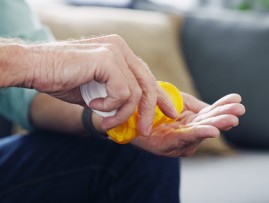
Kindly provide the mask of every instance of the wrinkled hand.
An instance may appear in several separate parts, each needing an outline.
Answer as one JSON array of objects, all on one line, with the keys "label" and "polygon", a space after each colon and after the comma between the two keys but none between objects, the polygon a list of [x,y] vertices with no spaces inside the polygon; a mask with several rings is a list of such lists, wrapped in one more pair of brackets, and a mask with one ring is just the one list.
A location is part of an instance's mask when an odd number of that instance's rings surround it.
[{"label": "wrinkled hand", "polygon": [[[116,109],[118,110],[115,116],[104,118],[102,122],[102,129],[107,130],[117,126],[125,122],[138,106],[139,117],[138,124],[138,129],[141,134],[148,135],[150,133],[155,110],[156,102],[164,113],[171,118],[177,118],[177,113],[168,97],[156,82],[156,80],[145,63],[134,54],[123,39],[116,35],[114,35],[64,42],[58,42],[49,44],[37,45],[32,46],[33,58],[38,68],[34,71],[30,86],[42,92],[48,93],[53,96],[68,102],[88,106],[93,109],[106,112]],[[85,104],[81,96],[79,88],[80,85],[90,82],[91,80],[95,80],[101,83],[105,83],[108,96],[105,98],[101,98],[93,100],[89,104]]]},{"label": "wrinkled hand", "polygon": [[210,106],[205,103],[188,94],[182,93],[184,101],[184,110],[178,119],[174,122],[170,124],[163,124],[153,129],[150,137],[139,136],[132,141],[133,144],[145,150],[153,153],[157,155],[161,155],[170,157],[185,156],[189,156],[195,152],[200,142],[207,138],[217,138],[219,135],[221,130],[228,130],[238,125],[240,120],[237,118],[245,113],[245,108],[241,103],[241,97],[237,94],[230,94],[220,99]]}]

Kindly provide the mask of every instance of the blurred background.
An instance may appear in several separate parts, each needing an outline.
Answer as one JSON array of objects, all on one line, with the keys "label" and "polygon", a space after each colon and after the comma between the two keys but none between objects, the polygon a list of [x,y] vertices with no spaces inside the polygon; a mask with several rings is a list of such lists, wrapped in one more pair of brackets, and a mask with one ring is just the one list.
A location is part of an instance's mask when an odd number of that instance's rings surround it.
[{"label": "blurred background", "polygon": [[141,10],[142,9],[145,9],[145,5],[154,4],[165,5],[170,6],[179,10],[184,11],[194,9],[198,7],[217,8],[223,8],[232,9],[247,10],[268,11],[269,7],[269,0],[179,0],[165,0],[167,1],[159,0],[49,0],[45,2],[40,2],[37,0],[28,0],[31,2],[42,3],[42,4],[50,2],[60,2],[65,3],[65,2],[78,5],[88,5],[93,6],[91,5],[106,6],[127,7],[133,5],[136,9],[139,5],[143,5],[144,8],[141,6]]}]

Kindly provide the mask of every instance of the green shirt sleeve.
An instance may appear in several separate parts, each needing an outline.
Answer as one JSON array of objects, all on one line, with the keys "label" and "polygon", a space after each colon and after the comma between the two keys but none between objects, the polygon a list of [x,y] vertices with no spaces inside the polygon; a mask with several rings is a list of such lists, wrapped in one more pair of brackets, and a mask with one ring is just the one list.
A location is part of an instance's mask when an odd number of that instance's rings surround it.
[{"label": "green shirt sleeve", "polygon": [[[0,0],[0,36],[7,38],[20,38],[29,41],[48,41],[53,40],[53,36],[48,29],[42,26],[30,8],[24,0]],[[19,88],[4,88],[0,89],[0,114],[9,120],[18,124],[27,129],[32,129],[31,123],[29,119],[29,112],[31,104],[33,99],[37,93],[35,90]]]},{"label": "green shirt sleeve", "polygon": [[0,114],[7,119],[18,124],[26,129],[32,129],[31,123],[29,117],[29,110],[31,106],[33,98],[34,98],[37,93],[36,91],[29,89],[25,89],[13,87],[11,88],[6,88],[0,89]]},{"label": "green shirt sleeve", "polygon": [[25,40],[34,41],[46,41],[54,39],[52,35],[47,28],[41,25],[37,18],[34,14],[31,9],[25,1],[26,0],[0,0],[0,36],[8,38],[20,38]]}]

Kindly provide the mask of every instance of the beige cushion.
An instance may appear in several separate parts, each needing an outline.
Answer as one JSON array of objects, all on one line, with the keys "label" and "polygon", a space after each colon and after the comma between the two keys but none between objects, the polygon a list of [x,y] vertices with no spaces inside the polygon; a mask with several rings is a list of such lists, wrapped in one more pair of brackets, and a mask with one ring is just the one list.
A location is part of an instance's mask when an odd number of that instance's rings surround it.
[{"label": "beige cushion", "polygon": [[182,90],[195,94],[192,82],[183,60],[182,60],[178,44],[178,36],[177,32],[182,22],[181,18],[155,12],[136,11],[132,10],[91,7],[81,7],[61,6],[47,9],[41,8],[37,9],[37,10],[42,21],[49,26],[57,39],[62,40],[73,38],[87,37],[95,35],[114,34],[118,34],[124,38],[135,53],[139,56],[147,63],[158,80],[167,81],[172,83]]},{"label": "beige cushion", "polygon": [[[184,18],[180,16],[175,16],[156,12],[140,11],[124,9],[119,9],[92,7],[76,7],[59,5],[55,7],[38,7],[34,8],[43,23],[49,26],[57,40],[64,40],[72,38],[77,38],[109,34],[117,34],[123,37],[127,42],[136,55],[140,56],[149,66],[155,77],[159,80],[171,82],[181,90],[189,93],[193,95],[198,96],[191,77],[185,65],[181,52],[178,34],[182,25]],[[201,151],[206,152],[211,152],[220,154],[225,153],[230,149],[221,139],[210,139],[205,141],[201,146]]]}]

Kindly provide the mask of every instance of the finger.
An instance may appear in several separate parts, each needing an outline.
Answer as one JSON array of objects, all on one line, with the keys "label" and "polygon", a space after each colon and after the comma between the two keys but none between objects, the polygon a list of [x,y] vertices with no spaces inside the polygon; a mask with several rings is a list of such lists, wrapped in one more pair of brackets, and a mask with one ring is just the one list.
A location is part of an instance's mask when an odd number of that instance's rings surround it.
[{"label": "finger", "polygon": [[210,111],[218,106],[219,106],[232,103],[240,103],[242,100],[241,96],[237,94],[233,93],[234,94],[229,94],[221,98],[211,105],[201,110],[201,113],[205,113],[209,111]]},{"label": "finger", "polygon": [[111,79],[106,82],[106,88],[107,96],[104,98],[98,98],[94,99],[89,103],[89,107],[92,109],[106,112],[118,109],[125,103],[127,102],[131,94],[127,84],[124,79],[123,79],[118,75],[122,75],[119,71],[117,75],[115,72],[115,75],[114,79]]},{"label": "finger", "polygon": [[178,135],[177,140],[177,146],[175,150],[171,151],[170,156],[189,156],[194,153],[197,149],[199,143],[208,138],[217,138],[220,134],[219,130],[213,126],[203,125],[199,125],[195,126],[182,128],[177,129]]},{"label": "finger", "polygon": [[205,125],[208,125],[213,126],[221,130],[229,129],[229,128],[237,126],[239,124],[239,120],[238,117],[235,116],[230,114],[225,114],[227,115],[220,115],[218,116],[205,119],[198,122],[189,123],[187,126]]},{"label": "finger", "polygon": [[[146,135],[146,136],[150,135],[150,134],[152,127],[153,120],[155,115],[155,111],[157,102],[157,86],[155,77],[154,77],[146,63],[140,59],[136,56],[135,55],[124,41],[119,41],[121,47],[122,45],[122,51],[124,55],[129,68],[134,75],[139,85],[142,90],[142,94],[138,107],[138,117],[137,126],[138,130],[142,135]],[[170,106],[170,108],[172,107],[174,106]]]},{"label": "finger", "polygon": [[153,153],[157,155],[163,155],[171,157],[176,157],[180,156],[184,153],[186,149],[191,149],[192,147],[196,148],[198,143],[207,138],[213,138],[218,137],[220,133],[218,129],[213,126],[191,126],[187,127],[181,126],[177,122],[178,126],[174,128],[166,125],[161,125],[157,127],[152,130],[152,135],[148,137],[140,136],[137,137],[131,142],[135,145],[141,148]]},{"label": "finger", "polygon": [[220,135],[220,131],[215,127],[210,125],[195,125],[191,126],[187,126],[183,128],[178,128],[177,130],[179,142],[183,141],[184,142],[193,142],[200,141],[207,138],[216,138]]},{"label": "finger", "polygon": [[124,40],[120,36],[114,35],[110,35],[108,36],[101,37],[97,40],[105,41],[117,45],[122,54],[125,58],[126,64],[127,62],[128,67],[134,75],[142,91],[142,95],[138,107],[138,124],[137,122],[138,131],[143,135],[149,135],[151,131],[152,124],[155,113],[157,99],[156,80],[145,63],[135,55]]},{"label": "finger", "polygon": [[104,118],[101,126],[104,130],[108,131],[108,130],[120,125],[128,120],[128,119],[134,112],[133,108],[131,108],[135,105],[129,103],[133,103],[132,100],[130,100],[120,108],[114,116]]},{"label": "finger", "polygon": [[[128,88],[128,90],[130,94],[126,96],[127,101],[124,103],[118,103],[118,101],[124,96],[119,96],[115,98],[115,91],[120,91],[120,89],[115,90],[110,88],[109,83],[107,83],[108,89],[107,87],[108,96],[105,98],[100,98],[92,101],[94,102],[98,102],[99,100],[99,104],[103,104],[97,109],[103,111],[108,111],[113,110],[117,107],[117,112],[115,116],[105,118],[102,123],[102,128],[106,130],[110,129],[119,125],[123,123],[128,120],[128,119],[134,112],[137,107],[138,104],[141,96],[141,90],[136,81],[131,81],[130,76],[126,76],[128,80],[129,77],[129,83],[127,82],[125,83]],[[122,81],[125,79],[121,79],[121,84],[125,84]],[[132,88],[130,87],[133,86]],[[121,89],[123,88],[122,86]],[[108,95],[113,95],[111,96]]]},{"label": "finger", "polygon": [[[129,94],[128,98],[129,102],[128,102],[124,105],[128,105],[132,106],[133,111],[137,106],[142,94],[142,91],[136,79],[133,74],[129,69],[120,51],[117,47],[112,44],[108,45],[107,46],[107,47],[113,55],[114,56],[112,60],[114,60],[115,66],[114,64],[115,67],[112,74],[113,74],[113,80],[115,74],[116,68],[117,70],[118,68],[122,75],[120,79],[114,82],[121,84],[118,90],[115,91],[121,91],[122,88],[128,88],[129,90]],[[110,93],[109,84],[106,85],[108,94],[109,95],[112,95],[112,97],[106,99],[108,103],[112,103],[113,101],[114,100],[110,101],[108,100],[113,98],[116,103],[118,98],[114,99],[113,96],[115,93],[114,94],[114,89],[111,90],[111,94]],[[110,63],[110,66],[113,67],[112,64],[114,63]],[[102,101],[106,103],[106,100]],[[119,108],[121,107],[119,103]],[[109,108],[108,106],[105,107]]]},{"label": "finger", "polygon": [[232,129],[234,127],[228,127],[230,128],[226,128],[221,131],[228,131]]},{"label": "finger", "polygon": [[[119,108],[115,117],[108,118],[104,120],[103,125],[104,127],[111,128],[117,126],[120,122],[120,124],[127,120],[121,120],[124,118],[128,117],[128,118],[133,114],[135,110],[139,105],[142,95],[142,91],[134,75],[130,70],[124,58],[122,57],[118,57],[117,61],[118,65],[118,66],[123,74],[126,82],[130,91],[130,95],[128,101],[122,106]],[[116,46],[110,45],[109,47],[113,53],[118,56],[121,56],[121,52]],[[144,132],[142,131],[142,133],[146,133]]]},{"label": "finger", "polygon": [[[173,103],[169,98],[163,88],[157,83],[157,104],[161,111],[167,116],[174,119],[178,118],[178,113]],[[173,106],[173,108],[170,107]]]},{"label": "finger", "polygon": [[[128,68],[133,74],[137,81],[142,91],[142,95],[138,107],[138,124],[137,122],[138,131],[143,135],[149,135],[150,133],[153,120],[155,112],[157,98],[156,87],[156,81],[146,64],[141,61],[131,50],[126,43],[122,38],[116,35],[111,35],[83,40],[82,39],[81,43],[101,43],[112,44],[116,46],[121,51],[120,55],[124,56],[124,60],[126,61]],[[115,106],[115,101],[119,98],[114,99],[112,97],[110,102],[112,106]],[[117,120],[122,120],[121,115],[123,114],[118,114]],[[107,121],[108,119],[103,123],[110,123],[111,121]],[[104,126],[109,125],[110,124],[104,124]],[[107,100],[110,98],[106,98]]]},{"label": "finger", "polygon": [[126,60],[129,67],[132,72],[137,80],[137,81],[139,85],[142,90],[142,94],[138,107],[138,120],[137,124],[138,130],[141,134],[146,136],[150,135],[150,134],[152,127],[153,119],[155,115],[155,111],[157,102],[157,86],[155,77],[153,76],[148,67],[144,62],[137,57],[129,57],[127,56]]},{"label": "finger", "polygon": [[134,75],[137,80],[139,85],[142,90],[142,96],[139,103],[138,108],[139,117],[137,125],[139,132],[144,135],[149,135],[150,133],[155,111],[157,99],[156,80],[150,71],[147,65],[135,55],[124,40],[120,37],[116,35],[110,35],[106,36],[84,40],[85,43],[92,43],[90,42],[99,43],[97,42],[106,43],[110,43],[116,45],[122,53],[129,68]]},{"label": "finger", "polygon": [[145,87],[142,86],[142,94],[138,107],[138,120],[137,124],[138,130],[142,135],[146,135],[146,136],[150,135],[150,134],[152,127],[153,119],[155,115],[155,113],[157,98],[156,87],[153,87],[155,86],[149,88]]},{"label": "finger", "polygon": [[185,125],[180,125],[180,123],[176,122],[171,124],[170,123],[169,128],[166,126],[162,127],[164,128],[159,127],[158,129],[154,129],[151,137],[154,137],[156,133],[156,135],[164,134],[164,136],[168,137],[170,142],[169,144],[172,146],[176,144],[180,145],[188,143],[193,143],[208,138],[215,138],[219,136],[220,132],[217,128],[211,125]]},{"label": "finger", "polygon": [[189,94],[182,92],[181,93],[183,97],[184,103],[184,105],[186,109],[194,112],[197,113],[202,109],[210,105],[206,103]]},{"label": "finger", "polygon": [[230,104],[226,104],[219,106],[216,107],[210,111],[209,111],[205,113],[200,113],[191,121],[193,122],[197,122],[208,118],[217,116],[225,114],[229,114],[237,116],[240,116],[244,114],[245,112],[245,108],[242,104],[238,103],[232,103]]}]

